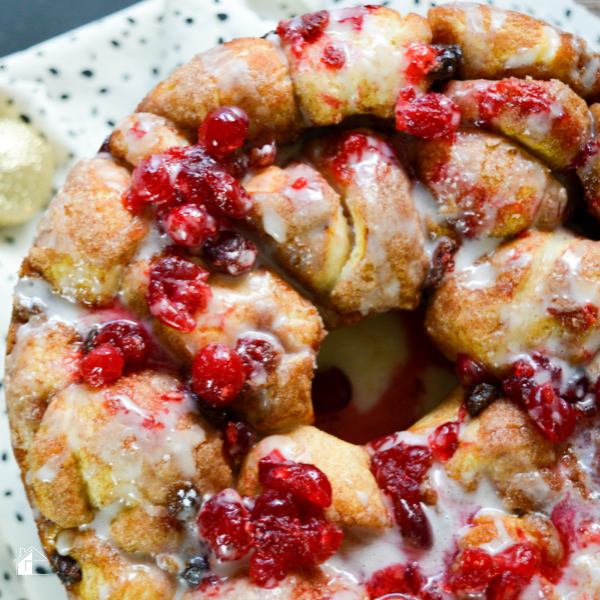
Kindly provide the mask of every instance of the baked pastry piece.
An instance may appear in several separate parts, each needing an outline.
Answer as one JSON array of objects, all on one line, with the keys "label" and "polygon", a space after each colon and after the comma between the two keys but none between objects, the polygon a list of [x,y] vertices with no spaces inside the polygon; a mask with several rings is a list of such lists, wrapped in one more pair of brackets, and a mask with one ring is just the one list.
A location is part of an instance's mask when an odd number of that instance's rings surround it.
[{"label": "baked pastry piece", "polygon": [[[571,171],[578,170],[592,214],[598,215],[598,142],[593,135],[600,59],[580,39],[519,13],[461,3],[432,8],[427,19],[374,6],[319,12],[284,21],[267,37],[235,40],[197,56],[149,93],[134,113],[119,122],[97,156],[76,165],[46,212],[16,288],[7,359],[7,401],[14,449],[46,554],[73,599],[133,599],[428,600],[588,600],[599,597],[600,542],[598,497],[599,243],[571,232],[571,206],[581,199]],[[461,385],[413,427],[358,447],[315,427],[311,387],[316,357],[327,328],[344,326],[377,312],[418,308],[426,295],[426,332],[455,365]]]}]

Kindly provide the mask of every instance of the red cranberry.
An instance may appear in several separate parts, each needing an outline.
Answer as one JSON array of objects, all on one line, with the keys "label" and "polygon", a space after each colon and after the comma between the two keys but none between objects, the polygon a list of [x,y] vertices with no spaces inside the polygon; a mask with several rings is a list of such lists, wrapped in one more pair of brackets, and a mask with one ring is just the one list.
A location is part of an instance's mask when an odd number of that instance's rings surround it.
[{"label": "red cranberry", "polygon": [[213,170],[206,173],[206,181],[211,187],[211,195],[206,200],[207,206],[219,215],[235,219],[239,219],[245,216],[252,206],[252,199],[246,191],[235,178],[225,171]]},{"label": "red cranberry", "polygon": [[[352,165],[361,158],[362,154],[367,150],[371,148],[368,137],[364,134],[360,133],[343,133],[338,136],[328,149],[328,153],[332,159],[331,167],[336,178],[341,181],[348,180],[352,173]],[[295,183],[299,185],[299,180]]]},{"label": "red cranberry", "polygon": [[250,575],[257,585],[269,589],[275,587],[278,581],[284,579],[288,568],[296,566],[302,562],[300,558],[303,554],[307,554],[306,544],[298,543],[303,541],[301,537],[301,525],[299,519],[270,519],[266,518],[258,521],[254,527],[254,540],[257,547],[251,559]]},{"label": "red cranberry", "polygon": [[536,386],[532,378],[535,372],[535,367],[529,361],[523,360],[519,360],[514,366],[513,374],[502,381],[502,386],[504,391],[508,398],[518,403],[524,404],[526,400]]},{"label": "red cranberry", "polygon": [[233,175],[228,172],[223,162],[218,162],[207,154],[205,150],[199,146],[187,147],[178,164],[178,170],[174,184],[182,199],[188,203],[202,205],[216,214],[232,218],[240,218],[245,216],[253,203],[250,197]]},{"label": "red cranberry", "polygon": [[228,423],[225,433],[225,449],[232,458],[236,458],[245,454],[255,442],[256,438],[256,432],[250,424],[242,421],[238,422],[232,421]]},{"label": "red cranberry", "polygon": [[460,426],[458,422],[448,422],[439,426],[430,436],[429,441],[432,450],[436,457],[443,462],[450,460],[458,448],[459,444],[459,439],[458,435]]},{"label": "red cranberry", "polygon": [[339,527],[328,521],[322,516],[317,515],[315,516],[310,516],[304,520],[303,527],[305,534],[309,541],[309,559],[305,561],[305,564],[321,564],[333,556],[339,548],[343,537],[343,532]]},{"label": "red cranberry", "polygon": [[[305,484],[300,490],[289,480],[289,491],[268,489],[256,499],[252,512],[253,533],[252,542],[255,552],[252,558],[250,574],[259,586],[272,587],[284,577],[289,568],[320,564],[330,558],[338,549],[343,535],[341,530],[323,517],[323,507],[313,502],[308,503],[306,496],[312,496],[311,489],[307,489]],[[275,452],[260,462],[259,471],[264,477],[264,467],[268,464],[269,468],[285,467],[288,471],[285,477],[276,481],[276,485],[281,488],[283,480],[296,477],[301,473],[301,479],[305,478],[307,472],[316,469],[308,465],[298,464],[291,461],[283,463],[273,461],[281,458],[279,453]],[[313,483],[309,482],[308,488],[313,488]]]},{"label": "red cranberry", "polygon": [[555,394],[551,381],[538,386],[529,394],[525,400],[525,405],[532,419],[536,424],[547,436],[551,441],[558,442],[565,441],[574,431],[576,424],[576,411],[570,404]]},{"label": "red cranberry", "polygon": [[247,335],[239,339],[236,345],[236,351],[240,356],[245,365],[248,382],[256,386],[265,385],[270,374],[275,371],[280,361],[280,354],[273,344],[264,338],[251,335]]},{"label": "red cranberry", "polygon": [[494,379],[486,369],[484,365],[464,354],[458,354],[456,360],[456,372],[461,384],[465,389],[469,389],[474,386],[483,383],[493,383]]},{"label": "red cranberry", "polygon": [[296,463],[292,461],[273,462],[267,457],[262,459],[259,464],[259,479],[264,489],[288,493],[297,500],[306,500],[322,508],[330,506],[332,501],[332,490],[330,482],[324,473],[313,465]]},{"label": "red cranberry", "polygon": [[85,382],[94,387],[98,387],[116,380],[122,375],[125,363],[122,352],[112,344],[106,343],[95,348],[81,360],[79,366],[81,375]]},{"label": "red cranberry", "polygon": [[198,525],[200,534],[209,544],[211,548],[218,558],[224,561],[235,560],[242,557],[250,551],[250,516],[238,493],[230,488],[218,493],[205,503],[198,517]]},{"label": "red cranberry", "polygon": [[441,597],[437,591],[427,589],[427,580],[421,572],[417,562],[406,565],[395,564],[375,572],[366,585],[370,600],[376,600],[389,595],[391,600],[397,594],[404,598],[420,598],[423,600],[441,600]]},{"label": "red cranberry", "polygon": [[257,253],[256,247],[250,240],[239,234],[229,231],[222,231],[215,240],[208,240],[203,248],[203,257],[208,264],[213,270],[234,276],[238,276],[247,272],[251,269],[256,259]]},{"label": "red cranberry", "polygon": [[377,452],[371,459],[371,470],[376,477],[379,487],[384,488],[390,483],[394,483],[398,478],[407,477],[420,482],[423,478],[431,465],[433,457],[430,449],[425,446],[408,445],[401,442],[401,443],[389,449]]},{"label": "red cranberry", "polygon": [[262,142],[257,142],[251,147],[249,161],[249,169],[260,169],[268,167],[274,164],[276,159],[277,151],[276,141],[272,138]]},{"label": "red cranberry", "polygon": [[417,97],[411,88],[408,92],[400,93],[395,109],[397,130],[426,139],[432,139],[451,138],[460,124],[461,117],[459,107],[443,94],[432,92]]},{"label": "red cranberry", "polygon": [[238,395],[244,384],[246,377],[244,365],[238,354],[231,348],[225,344],[216,342],[204,347],[196,357],[192,367],[192,379],[194,390],[198,396],[211,405],[216,407],[228,404]]},{"label": "red cranberry", "polygon": [[486,589],[485,600],[517,600],[522,590],[530,581],[526,578],[513,572],[505,572],[498,575],[491,580]]},{"label": "red cranberry", "polygon": [[455,569],[449,573],[449,584],[451,589],[456,593],[474,594],[484,592],[490,582],[498,573],[497,567],[491,555],[486,551],[480,548],[474,547],[469,547],[461,555]]},{"label": "red cranberry", "polygon": [[268,490],[257,497],[251,513],[251,517],[253,521],[267,517],[273,517],[277,518],[284,517],[295,518],[299,519],[301,515],[298,507],[293,498],[290,494]]},{"label": "red cranberry", "polygon": [[[281,489],[267,488],[265,492],[257,497],[245,499],[252,508],[249,514],[238,494],[232,490],[225,490],[209,501],[202,510],[198,519],[200,533],[209,543],[215,553],[226,560],[239,558],[254,549],[251,561],[250,575],[259,586],[271,588],[284,578],[290,568],[317,565],[329,559],[339,548],[343,534],[340,528],[327,521],[323,515],[322,482],[320,476],[313,478],[309,475],[317,471],[314,467],[287,461],[282,463],[280,452],[274,451],[268,458],[261,461],[259,471],[264,485],[264,465],[268,462],[269,476],[274,475],[269,469],[283,467],[288,471],[284,478],[275,478],[275,486]],[[300,477],[298,481],[281,485],[285,479]],[[321,501],[321,504],[306,500],[309,497]],[[318,487],[314,486],[315,481],[319,482]]]},{"label": "red cranberry", "polygon": [[447,237],[443,237],[435,248],[432,259],[430,272],[428,276],[428,285],[435,288],[441,283],[445,275],[454,271],[454,256],[459,248],[459,244],[453,239]]},{"label": "red cranberry", "polygon": [[537,571],[540,560],[540,553],[536,546],[530,542],[522,542],[513,545],[494,557],[495,562],[502,571],[510,571],[517,574],[531,579]]},{"label": "red cranberry", "polygon": [[541,82],[510,78],[495,83],[477,92],[477,98],[479,106],[480,118],[490,122],[501,112],[507,110],[515,110],[527,115],[551,112],[554,100],[546,89],[546,84]]},{"label": "red cranberry", "polygon": [[210,287],[205,283],[208,273],[196,264],[177,256],[168,256],[151,265],[148,291],[146,297],[150,311],[154,316],[167,325],[181,331],[188,332],[193,330],[197,326],[192,314],[205,308],[211,296]]},{"label": "red cranberry", "polygon": [[420,43],[412,43],[405,51],[405,56],[408,62],[405,72],[406,78],[409,83],[414,85],[423,82],[427,75],[437,67],[437,60],[439,53],[438,48]]},{"label": "red cranberry", "polygon": [[199,206],[191,204],[187,204],[173,208],[169,213],[166,219],[166,227],[167,231],[174,242],[182,246],[189,247],[197,247],[202,245],[208,239],[217,234],[217,224],[215,218],[209,214]]},{"label": "red cranberry", "polygon": [[319,372],[315,375],[312,386],[312,400],[315,413],[317,416],[337,412],[347,407],[352,398],[352,387],[350,381],[343,371],[336,367],[332,367],[324,371]]},{"label": "red cranberry", "polygon": [[212,158],[208,156],[204,149],[199,146],[192,146],[185,149],[185,153],[178,162],[178,171],[173,179],[172,185],[176,186],[184,203],[195,204],[202,206],[210,203],[214,195],[211,177],[212,171],[224,172],[223,166]]},{"label": "red cranberry", "polygon": [[179,153],[174,151],[159,155],[153,155],[141,162],[134,170],[129,194],[131,197],[130,202],[137,204],[145,202],[163,205],[171,205],[177,202],[177,191],[173,184],[178,167]]},{"label": "red cranberry", "polygon": [[199,144],[203,146],[211,155],[221,157],[230,154],[244,143],[248,133],[249,119],[244,111],[236,107],[223,107],[208,114],[199,129],[198,134]]},{"label": "red cranberry", "polygon": [[319,11],[314,13],[304,15],[300,17],[300,24],[295,23],[293,20],[285,20],[280,22],[277,28],[277,34],[284,40],[290,42],[295,42],[299,36],[305,42],[312,43],[319,38],[329,22],[329,13],[326,11]]},{"label": "red cranberry", "polygon": [[320,564],[332,556],[338,549],[343,535],[341,530],[321,517],[311,517],[302,520],[298,517],[281,515],[276,517],[272,516],[264,516],[253,522],[253,544],[256,552],[252,555],[250,574],[259,586],[269,588],[274,587],[285,575],[289,568]]},{"label": "red cranberry", "polygon": [[409,546],[418,550],[427,550],[433,545],[433,536],[430,524],[424,511],[419,496],[419,486],[415,481],[408,479],[401,480],[401,485],[390,485],[388,489],[393,502],[394,512],[401,534],[405,543]]},{"label": "red cranberry", "polygon": [[109,344],[119,349],[126,363],[136,365],[142,363],[145,359],[149,349],[149,339],[148,335],[142,326],[134,322],[122,320],[107,323],[102,326],[89,342],[89,349],[96,348],[104,344]]},{"label": "red cranberry", "polygon": [[420,484],[432,463],[433,457],[430,449],[424,446],[411,446],[401,443],[391,448],[375,453],[371,460],[371,468],[379,487],[389,495],[393,502],[395,516],[404,540],[409,545],[418,549],[428,549],[433,543],[431,528],[422,507],[420,499]]},{"label": "red cranberry", "polygon": [[329,15],[328,11],[318,11],[314,13],[301,16],[302,26],[302,35],[307,42],[311,43],[317,40],[327,26],[329,19]]},{"label": "red cranberry", "polygon": [[330,44],[324,48],[322,60],[324,64],[333,69],[339,69],[343,67],[345,63],[345,55],[343,49]]}]

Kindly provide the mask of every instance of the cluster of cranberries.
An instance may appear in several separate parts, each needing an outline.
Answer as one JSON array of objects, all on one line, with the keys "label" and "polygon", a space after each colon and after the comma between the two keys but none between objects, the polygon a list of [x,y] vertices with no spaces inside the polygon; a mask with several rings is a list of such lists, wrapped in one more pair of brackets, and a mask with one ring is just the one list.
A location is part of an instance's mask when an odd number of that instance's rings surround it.
[{"label": "cluster of cranberries", "polygon": [[526,541],[514,544],[505,550],[493,556],[484,549],[476,547],[467,548],[460,556],[453,568],[448,574],[447,581],[448,586],[458,597],[471,597],[477,595],[488,600],[516,600],[521,592],[531,581],[534,575],[539,572],[542,567],[542,559],[539,551],[536,546]]},{"label": "cluster of cranberries", "polygon": [[462,384],[467,390],[467,410],[473,417],[501,395],[500,386],[507,397],[513,401],[524,406],[535,424],[553,442],[563,442],[574,432],[578,416],[592,417],[596,414],[598,393],[583,372],[576,372],[568,381],[564,380],[563,371],[560,366],[552,363],[548,357],[538,354],[516,360],[512,367],[512,373],[501,382],[496,381],[480,363],[464,355],[459,355],[457,362],[457,373]]},{"label": "cluster of cranberries", "polygon": [[491,123],[501,112],[509,108],[525,115],[538,114],[547,114],[551,112],[554,100],[540,82],[511,78],[498,82],[476,92],[476,98],[481,124]]},{"label": "cluster of cranberries", "polygon": [[[274,161],[275,152],[274,143],[259,144],[249,150],[249,157],[239,153],[248,133],[248,117],[241,109],[225,107],[208,114],[199,129],[197,144],[187,147],[175,147],[160,155],[153,155],[136,166],[127,202],[132,211],[139,211],[144,205],[153,207],[158,221],[177,246],[169,248],[149,269],[149,284],[146,298],[151,314],[170,327],[183,332],[191,332],[196,326],[195,313],[205,310],[213,294],[207,282],[209,271],[190,260],[189,254],[198,255],[210,270],[237,277],[249,271],[255,262],[257,251],[252,241],[230,230],[230,220],[244,217],[251,208],[251,199],[238,180],[248,166],[266,167]],[[197,355],[192,368],[193,389],[205,402],[214,407],[223,406],[233,400],[256,369],[256,361],[270,362],[274,349],[265,348],[265,343],[240,340],[236,349],[221,343],[210,344]],[[187,248],[187,256],[180,247]]]},{"label": "cluster of cranberries", "polygon": [[[423,479],[433,461],[433,454],[428,446],[410,445],[401,442],[389,449],[377,451],[372,457],[370,467],[380,489],[390,496],[392,500],[396,519],[405,543],[413,548],[422,550],[430,548],[433,540],[431,528],[422,506],[420,486]],[[376,442],[372,447],[377,448]]]},{"label": "cluster of cranberries", "polygon": [[[279,23],[276,32],[281,39],[291,45],[291,49],[296,58],[300,59],[306,45],[314,43],[322,37],[329,22],[330,16],[328,11],[319,11],[314,13],[303,15],[295,19],[284,20]],[[321,60],[328,68],[339,69],[344,66],[346,57],[343,48],[335,46],[332,42],[324,46]],[[361,31],[365,15],[378,9],[378,6],[370,5],[347,10],[345,16],[338,20],[339,23],[348,23],[357,31]]]},{"label": "cluster of cranberries", "polygon": [[387,597],[391,598],[418,600],[442,600],[442,595],[434,586],[430,585],[427,579],[420,570],[418,563],[414,562],[406,565],[392,565],[376,572],[366,584],[370,600],[376,600]]},{"label": "cluster of cranberries", "polygon": [[371,447],[376,451],[371,458],[370,467],[379,487],[392,499],[395,517],[404,541],[409,546],[418,550],[425,550],[430,548],[433,542],[432,531],[421,501],[421,484],[435,457],[444,463],[450,460],[458,448],[459,443],[460,415],[459,421],[442,423],[429,437],[429,446],[409,445],[402,442],[384,450],[378,450],[393,441],[393,435],[371,443]]},{"label": "cluster of cranberries", "polygon": [[[211,270],[236,276],[247,272],[254,263],[257,251],[253,243],[242,236],[229,230],[230,219],[243,218],[251,208],[251,198],[236,178],[243,170],[240,155],[236,153],[246,140],[249,124],[247,115],[239,108],[224,107],[209,114],[199,128],[197,144],[187,147],[174,147],[162,154],[149,157],[136,167],[127,200],[130,209],[137,212],[144,206],[152,206],[161,225],[167,232],[175,244],[201,256],[203,261]],[[194,329],[193,313],[204,308],[210,298],[210,290],[206,282],[208,272],[175,250],[152,265],[147,300],[152,314],[169,326],[184,332]]]},{"label": "cluster of cranberries", "polygon": [[405,70],[405,76],[409,85],[400,90],[395,109],[397,130],[426,139],[450,138],[459,126],[461,117],[460,111],[457,105],[441,93],[433,92],[422,94],[417,93],[416,87],[428,77],[439,79],[446,79],[452,75],[459,58],[459,51],[453,46],[432,46],[420,43],[414,43],[406,49],[407,66]]},{"label": "cluster of cranberries", "polygon": [[529,541],[521,541],[494,555],[481,548],[469,547],[463,551],[443,579],[430,583],[421,572],[417,563],[410,563],[406,565],[393,565],[377,571],[366,584],[370,599],[374,600],[398,594],[403,598],[412,598],[420,600],[441,600],[445,595],[441,591],[453,593],[454,597],[465,598],[477,597],[487,600],[517,600],[519,595],[530,582],[535,574],[540,573],[553,579],[552,568],[545,561],[537,547]]},{"label": "cluster of cranberries", "polygon": [[550,363],[546,357],[535,356],[530,359],[519,359],[513,366],[513,373],[503,381],[503,390],[509,398],[524,405],[532,419],[551,441],[561,442],[567,439],[574,431],[577,419],[577,409],[567,398],[574,403],[578,402],[580,396],[584,403],[587,390],[587,379],[583,378],[568,388],[564,398],[559,395],[561,387],[562,369]]},{"label": "cluster of cranberries", "polygon": [[203,507],[198,517],[199,534],[205,539],[216,556],[223,561],[236,560],[248,554],[252,550],[250,575],[258,585],[268,588],[275,586],[291,568],[320,564],[327,560],[338,550],[343,534],[340,528],[328,521],[324,516],[324,509],[332,504],[332,489],[329,481],[322,471],[312,465],[285,460],[277,450],[259,462],[259,480],[265,491],[258,496],[241,498],[238,493],[231,489],[224,490],[211,498]]},{"label": "cluster of cranberries", "polygon": [[99,387],[105,384],[110,383],[120,378],[126,366],[140,366],[146,358],[150,347],[148,335],[140,324],[126,320],[118,320],[104,324],[98,329],[93,329],[86,340],[84,347],[85,356],[80,360],[79,367],[82,379],[92,387]]}]

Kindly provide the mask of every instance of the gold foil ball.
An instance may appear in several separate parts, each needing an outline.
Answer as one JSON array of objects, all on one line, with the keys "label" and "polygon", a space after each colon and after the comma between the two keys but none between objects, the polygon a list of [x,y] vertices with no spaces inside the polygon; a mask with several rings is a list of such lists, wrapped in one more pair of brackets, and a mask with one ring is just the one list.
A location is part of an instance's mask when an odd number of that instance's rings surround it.
[{"label": "gold foil ball", "polygon": [[40,211],[51,195],[55,166],[52,150],[49,144],[35,133],[32,128],[25,124],[8,118],[0,118],[0,226],[11,226],[23,223]]}]

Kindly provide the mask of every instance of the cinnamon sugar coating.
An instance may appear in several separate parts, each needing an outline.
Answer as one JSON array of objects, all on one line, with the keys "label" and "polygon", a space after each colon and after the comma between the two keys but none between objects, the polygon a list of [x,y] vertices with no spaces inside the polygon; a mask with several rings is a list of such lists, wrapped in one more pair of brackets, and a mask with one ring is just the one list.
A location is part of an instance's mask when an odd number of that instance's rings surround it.
[{"label": "cinnamon sugar coating", "polygon": [[458,71],[460,79],[502,79],[508,77],[531,78],[539,80],[557,79],[568,85],[580,96],[590,103],[598,101],[600,94],[600,55],[592,51],[582,38],[560,30],[535,18],[518,12],[472,3],[457,2],[431,8],[427,15],[432,28],[434,43],[459,45],[463,53],[463,59]]},{"label": "cinnamon sugar coating", "polygon": [[369,456],[363,449],[338,439],[313,427],[307,426],[297,428],[289,433],[265,438],[252,449],[246,458],[239,476],[238,490],[245,495],[255,495],[262,491],[258,478],[258,462],[276,448],[283,451],[284,458],[312,464],[325,473],[331,483],[333,491],[333,501],[331,507],[326,509],[325,514],[330,521],[341,526],[357,526],[375,528],[389,527],[391,522],[375,480],[369,469]]},{"label": "cinnamon sugar coating", "polygon": [[248,114],[250,121],[249,139],[273,136],[279,141],[290,141],[297,133],[302,125],[302,120],[297,109],[292,84],[285,61],[274,44],[264,39],[254,38],[240,38],[224,44],[199,55],[174,71],[172,75],[150,92],[138,107],[137,112],[149,112],[163,116],[183,128],[195,129],[200,125],[208,113],[222,106],[237,106]]},{"label": "cinnamon sugar coating", "polygon": [[[552,232],[533,231],[501,246],[490,255],[475,260],[475,269],[484,275],[482,281],[475,283],[469,272],[458,272],[446,277],[430,300],[425,327],[434,341],[447,356],[454,359],[459,352],[482,362],[489,371],[499,376],[505,376],[513,360],[520,354],[530,354],[543,349],[573,365],[589,362],[598,351],[597,339],[598,321],[592,316],[598,292],[596,281],[600,275],[600,245],[564,230]],[[589,293],[590,300],[582,298]]]},{"label": "cinnamon sugar coating", "polygon": [[414,161],[418,177],[432,192],[437,202],[439,218],[446,222],[460,234],[470,237],[509,237],[533,226],[548,229],[556,227],[563,220],[567,202],[567,192],[544,163],[504,137],[475,129],[460,129],[451,140],[421,140],[417,143]]},{"label": "cinnamon sugar coating", "polygon": [[130,176],[128,171],[111,160],[99,158],[81,160],[69,173],[65,183],[59,191],[40,224],[29,258],[30,266],[44,275],[58,293],[92,306],[109,304],[115,296],[126,264],[132,257],[138,244],[148,232],[147,224],[140,218],[131,214],[123,204],[123,196],[130,184]]}]

